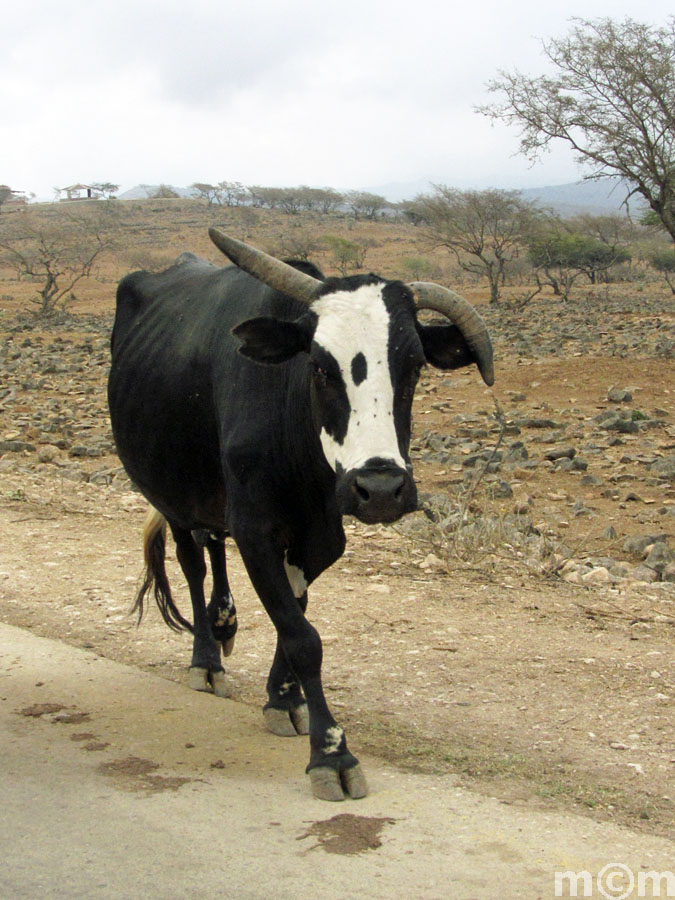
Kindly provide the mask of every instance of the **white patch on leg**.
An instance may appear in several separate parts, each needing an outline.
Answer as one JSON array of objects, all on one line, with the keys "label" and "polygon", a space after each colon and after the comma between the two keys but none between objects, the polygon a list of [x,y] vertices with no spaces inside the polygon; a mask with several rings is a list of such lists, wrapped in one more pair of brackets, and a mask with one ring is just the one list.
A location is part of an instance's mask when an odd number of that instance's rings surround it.
[{"label": "white patch on leg", "polygon": [[234,605],[234,601],[232,595],[228,594],[224,606],[219,608],[218,612],[218,616],[215,623],[216,627],[221,627],[227,624],[232,625],[236,618],[231,612]]},{"label": "white patch on leg", "polygon": [[289,583],[295,597],[299,598],[303,596],[307,589],[308,585],[303,572],[300,568],[288,562],[286,551],[284,559],[284,565]]},{"label": "white patch on leg", "polygon": [[[402,468],[406,466],[400,452],[393,414],[394,396],[389,365],[389,332],[390,316],[382,296],[383,284],[364,285],[354,291],[342,291],[324,296],[313,304],[312,309],[320,316],[313,339],[333,356],[340,368],[351,410],[347,431],[343,443],[339,443],[322,428],[320,439],[327,461],[335,471],[339,465],[346,471],[360,468],[369,460],[374,458],[390,460]],[[356,386],[351,373],[352,360],[357,353],[362,353],[366,360],[367,377]]]},{"label": "white patch on leg", "polygon": [[343,728],[336,725],[326,730],[325,741],[323,751],[326,754],[337,753],[340,749],[344,734]]}]

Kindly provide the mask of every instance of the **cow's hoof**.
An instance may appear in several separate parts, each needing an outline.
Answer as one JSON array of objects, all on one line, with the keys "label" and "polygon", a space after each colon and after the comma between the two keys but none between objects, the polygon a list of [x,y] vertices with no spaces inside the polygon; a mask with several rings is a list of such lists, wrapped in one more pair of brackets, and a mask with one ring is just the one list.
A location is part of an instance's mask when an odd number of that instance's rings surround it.
[{"label": "cow's hoof", "polygon": [[340,771],[332,767],[322,766],[311,769],[309,773],[313,796],[319,799],[327,801],[343,801],[346,794],[353,799],[359,799],[368,795],[368,785],[360,764],[353,766]]},{"label": "cow's hoof", "polygon": [[209,672],[209,678],[214,694],[219,697],[227,697],[228,695],[225,678],[225,672],[222,670],[215,672]]},{"label": "cow's hoof", "polygon": [[283,709],[272,707],[268,707],[263,710],[263,717],[266,728],[275,735],[285,737],[292,737],[309,733],[309,718],[307,704],[303,702],[300,706],[289,709]]},{"label": "cow's hoof", "polygon": [[227,695],[224,670],[213,672],[205,668],[197,667],[191,667],[189,670],[189,687],[194,690],[205,692],[211,692],[220,697],[226,697]]},{"label": "cow's hoof", "polygon": [[221,648],[223,656],[226,657],[230,656],[233,651],[235,642],[235,637],[234,634],[231,638],[226,639],[221,642]]},{"label": "cow's hoof", "polygon": [[308,706],[305,702],[300,705],[290,709],[290,716],[297,733],[300,735],[309,735],[309,717]]}]

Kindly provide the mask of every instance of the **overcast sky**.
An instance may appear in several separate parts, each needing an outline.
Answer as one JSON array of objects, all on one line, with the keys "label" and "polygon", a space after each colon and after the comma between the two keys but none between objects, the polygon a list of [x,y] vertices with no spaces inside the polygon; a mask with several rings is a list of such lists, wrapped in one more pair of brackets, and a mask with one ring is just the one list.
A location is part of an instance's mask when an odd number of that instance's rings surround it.
[{"label": "overcast sky", "polygon": [[550,5],[544,0],[464,0],[460,3],[434,0],[177,0],[23,0],[3,9],[0,63],[0,182],[51,200],[54,188],[80,182],[105,181],[120,184],[123,190],[139,183],[186,185],[196,182],[240,181],[246,184],[331,186],[339,189],[376,188],[391,183],[428,179],[463,188],[538,186],[578,180],[582,173],[564,146],[533,167],[517,154],[517,130],[489,122],[473,108],[486,100],[485,83],[503,68],[537,74],[545,71],[540,40],[568,32],[571,16],[631,18],[663,26],[673,9],[672,0],[575,0]]}]

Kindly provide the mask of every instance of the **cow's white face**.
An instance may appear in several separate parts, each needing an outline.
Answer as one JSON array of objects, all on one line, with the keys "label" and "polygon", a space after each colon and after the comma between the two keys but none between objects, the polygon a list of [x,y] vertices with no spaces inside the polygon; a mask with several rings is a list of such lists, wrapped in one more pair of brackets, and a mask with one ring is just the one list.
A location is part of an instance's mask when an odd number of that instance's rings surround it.
[{"label": "cow's white face", "polygon": [[416,507],[416,495],[408,454],[411,408],[415,385],[425,357],[417,331],[414,302],[404,285],[366,278],[352,288],[328,292],[312,304],[312,312],[317,318],[310,350],[312,412],[325,458],[337,476],[337,499],[342,512],[354,514],[365,521],[393,521]]},{"label": "cow's white face", "polygon": [[355,515],[368,523],[393,521],[416,508],[417,497],[408,456],[412,400],[417,379],[426,356],[418,333],[413,294],[401,282],[387,282],[374,276],[357,276],[327,285],[325,291],[312,303],[309,311],[294,322],[263,317],[241,323],[232,331],[243,343],[240,352],[261,362],[280,363],[302,353],[308,354],[310,417],[326,461],[336,475],[336,499],[342,513]]},{"label": "cow's white face", "polygon": [[355,276],[328,281],[306,313],[293,322],[268,316],[242,322],[232,330],[242,343],[239,352],[260,362],[281,363],[303,354],[307,362],[311,421],[327,463],[336,475],[336,496],[340,510],[369,522],[391,522],[416,508],[416,494],[408,452],[410,437],[412,400],[420,369],[427,361],[446,369],[468,364],[470,358],[463,338],[454,326],[422,326],[417,320],[413,292],[401,282],[385,281],[374,276]]},{"label": "cow's white face", "polygon": [[342,409],[333,408],[321,423],[320,439],[326,459],[335,472],[363,468],[370,460],[377,459],[405,468],[406,462],[401,453],[394,420],[394,391],[390,366],[390,314],[384,302],[382,284],[367,284],[355,290],[327,294],[312,306],[318,317],[312,354],[315,388],[321,405],[338,404]]}]

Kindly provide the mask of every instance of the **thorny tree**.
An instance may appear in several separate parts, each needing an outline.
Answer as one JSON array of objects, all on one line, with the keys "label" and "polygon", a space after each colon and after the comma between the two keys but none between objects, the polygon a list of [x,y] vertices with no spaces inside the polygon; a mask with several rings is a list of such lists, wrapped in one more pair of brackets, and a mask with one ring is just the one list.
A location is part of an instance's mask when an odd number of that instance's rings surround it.
[{"label": "thorny tree", "polygon": [[490,189],[482,191],[461,191],[441,185],[434,185],[434,195],[422,195],[416,198],[415,204],[426,224],[424,228],[427,239],[436,246],[444,246],[453,253],[460,267],[465,271],[489,279],[491,304],[498,303],[509,264],[519,255],[524,235],[528,232],[537,214],[532,205],[523,200],[517,192]]},{"label": "thorny tree", "polygon": [[49,316],[60,308],[65,308],[75,285],[81,280],[89,276],[96,260],[109,243],[102,218],[91,215],[62,215],[55,219],[46,218],[30,213],[20,213],[6,219],[0,232],[0,263],[14,268],[21,279],[29,279],[36,282],[36,296],[30,300],[37,307],[36,315]]},{"label": "thorny tree", "polygon": [[659,28],[627,19],[620,24],[606,18],[592,21],[576,19],[576,25],[566,37],[543,42],[544,53],[557,71],[554,75],[530,76],[516,72],[500,72],[498,78],[488,83],[488,90],[503,97],[500,102],[480,107],[478,111],[492,118],[521,127],[520,151],[533,160],[557,138],[567,142],[582,165],[590,166],[589,179],[620,175],[629,184],[629,195],[641,194],[675,241],[675,17],[667,26]]}]

